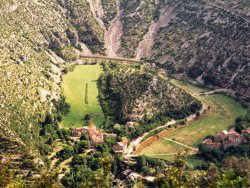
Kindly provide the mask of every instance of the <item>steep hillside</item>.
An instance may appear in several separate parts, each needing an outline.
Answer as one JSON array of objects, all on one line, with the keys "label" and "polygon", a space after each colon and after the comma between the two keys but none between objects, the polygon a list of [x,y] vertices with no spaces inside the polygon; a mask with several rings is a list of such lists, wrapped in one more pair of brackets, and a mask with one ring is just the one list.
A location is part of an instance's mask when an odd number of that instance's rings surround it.
[{"label": "steep hillside", "polygon": [[115,18],[118,12],[117,10],[118,6],[117,1],[115,0],[101,0],[102,6],[104,10],[104,12],[103,19],[106,26],[107,27],[109,26],[111,21]]},{"label": "steep hillside", "polygon": [[[198,83],[211,87],[226,88],[230,90],[229,93],[237,98],[243,103],[247,105],[250,101],[249,97],[250,93],[250,74],[249,56],[250,34],[249,25],[250,21],[249,14],[249,3],[245,1],[201,1],[184,0],[180,1],[163,1],[155,2],[154,21],[152,21],[150,26],[145,19],[149,17],[139,13],[141,9],[132,10],[134,15],[141,15],[135,20],[136,16],[131,16],[129,21],[133,32],[128,32],[123,37],[131,38],[136,37],[131,44],[122,46],[123,50],[131,55],[136,56],[137,59],[141,58],[145,58],[163,67],[172,73],[177,74],[178,77],[183,76],[187,76]],[[142,41],[141,39],[141,35],[137,35],[136,25],[141,21],[145,22],[143,25],[148,32],[144,36]],[[136,47],[135,55],[131,54],[130,50]],[[138,39],[141,41],[138,46]],[[150,11],[146,11],[150,16]]]},{"label": "steep hillside", "polygon": [[29,153],[38,156],[40,155],[37,150],[44,142],[39,136],[39,122],[43,120],[46,113],[50,112],[51,108],[51,99],[59,99],[60,89],[59,84],[60,82],[61,70],[65,61],[69,61],[76,60],[79,53],[87,54],[91,51],[94,53],[104,53],[104,33],[97,23],[89,9],[89,5],[87,1],[63,1],[45,0],[41,1],[13,0],[8,0],[0,2],[0,102],[0,130],[2,139],[10,140],[9,145],[12,149],[12,141],[29,149]]},{"label": "steep hillside", "polygon": [[99,78],[100,98],[106,116],[114,116],[119,123],[123,123],[129,121],[151,120],[152,122],[157,118],[166,116],[170,118],[181,119],[186,117],[191,114],[196,113],[201,107],[201,103],[181,89],[176,87],[169,82],[165,81],[161,77],[157,75],[157,71],[152,70],[148,67],[140,66],[125,66],[127,67],[120,66],[114,67],[105,65],[105,73]]},{"label": "steep hillside", "polygon": [[122,0],[121,3],[120,7],[123,11],[121,21],[122,19],[123,30],[123,34],[121,38],[121,43],[122,47],[121,50],[121,54],[129,57],[133,57],[134,54],[137,46],[139,45],[139,43],[143,38],[143,37],[147,32],[151,22],[153,20],[154,12],[155,5],[154,0],[144,0],[140,1],[136,0]]}]

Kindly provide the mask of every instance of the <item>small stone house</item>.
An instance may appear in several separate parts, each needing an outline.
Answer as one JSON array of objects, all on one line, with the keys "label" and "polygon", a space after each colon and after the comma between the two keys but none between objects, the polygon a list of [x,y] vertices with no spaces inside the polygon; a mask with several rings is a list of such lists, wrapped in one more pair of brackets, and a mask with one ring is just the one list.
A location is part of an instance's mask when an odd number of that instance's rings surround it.
[{"label": "small stone house", "polygon": [[90,140],[92,144],[102,143],[104,142],[104,138],[103,133],[102,133],[98,130],[97,130],[95,125],[90,125],[92,126],[88,126],[88,135]]},{"label": "small stone house", "polygon": [[212,142],[214,141],[210,138],[206,139],[203,141],[203,145],[204,143],[208,148],[213,149],[219,149],[221,147],[221,143],[219,142]]},{"label": "small stone house", "polygon": [[242,134],[250,134],[250,128],[247,129],[242,131]]},{"label": "small stone house", "polygon": [[104,133],[99,130],[97,130],[96,126],[93,124],[87,127],[79,128],[71,128],[71,136],[76,137],[80,137],[83,133],[87,134],[92,144],[103,143],[105,138],[113,138],[117,137],[117,135],[112,133]]},{"label": "small stone house", "polygon": [[90,125],[92,126],[88,126],[87,129],[88,135],[90,140],[92,144],[103,143],[105,138],[113,138],[117,137],[117,135],[112,133],[108,134],[110,133],[104,133],[99,130],[98,131],[95,125]]},{"label": "small stone house", "polygon": [[229,132],[225,130],[219,133],[214,136],[214,140],[213,140],[210,138],[204,140],[203,143],[204,144],[209,148],[212,149],[217,149],[221,148],[226,149],[232,146],[237,146],[241,144],[242,143],[246,143],[247,141],[244,136],[244,133],[249,131],[250,133],[250,129],[248,130],[243,131],[242,134],[240,134],[233,129],[232,128]]}]

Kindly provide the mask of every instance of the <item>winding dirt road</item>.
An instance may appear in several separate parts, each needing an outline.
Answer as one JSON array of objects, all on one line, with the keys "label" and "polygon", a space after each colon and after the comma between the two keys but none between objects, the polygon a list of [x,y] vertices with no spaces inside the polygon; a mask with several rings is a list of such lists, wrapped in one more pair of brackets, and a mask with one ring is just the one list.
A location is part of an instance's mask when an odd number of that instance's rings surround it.
[{"label": "winding dirt road", "polygon": [[[156,128],[150,131],[145,133],[140,137],[136,138],[135,140],[131,142],[126,151],[124,155],[125,155],[126,158],[129,158],[134,155],[133,154],[134,151],[137,147],[142,141],[142,140],[152,132],[156,130],[163,129],[161,128],[166,128],[170,125],[172,125],[176,123],[176,120],[172,120],[166,124]],[[202,107],[200,111],[200,115],[201,114],[205,113],[208,108],[208,104],[198,95],[198,96],[189,89],[177,83],[172,80],[170,82],[175,85],[175,86],[180,88],[184,90],[188,93],[190,94],[202,103]],[[197,114],[191,114],[190,116],[186,117],[186,120],[189,122],[194,121],[197,116],[195,115]],[[159,73],[159,76],[165,80],[168,80],[168,78],[163,75]],[[197,151],[197,149],[196,148],[192,148],[190,147],[191,149]],[[190,146],[188,146],[187,146],[183,144],[183,146],[188,147]],[[182,145],[182,143],[177,143],[180,144]],[[176,141],[170,140],[174,142]]]}]

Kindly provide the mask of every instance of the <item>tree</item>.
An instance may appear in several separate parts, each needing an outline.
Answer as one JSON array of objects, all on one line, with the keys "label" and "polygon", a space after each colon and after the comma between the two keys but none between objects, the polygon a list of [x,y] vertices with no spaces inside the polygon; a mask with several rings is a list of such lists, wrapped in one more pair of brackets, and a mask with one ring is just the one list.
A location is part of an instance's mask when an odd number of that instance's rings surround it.
[{"label": "tree", "polygon": [[83,119],[84,119],[84,120],[87,126],[88,125],[91,123],[91,118],[90,114],[86,114]]},{"label": "tree", "polygon": [[82,134],[80,138],[80,140],[87,140],[88,141],[89,140],[87,136],[87,134]]},{"label": "tree", "polygon": [[60,150],[57,154],[57,156],[65,160],[69,158],[74,155],[75,152],[73,147],[71,146],[66,146],[64,149]]},{"label": "tree", "polygon": [[53,119],[51,114],[47,114],[44,121],[44,125],[51,124],[53,123]]},{"label": "tree", "polygon": [[78,143],[75,148],[76,152],[76,153],[80,153],[84,152],[85,149],[89,148],[90,144],[90,142],[88,141],[83,140],[79,142]]},{"label": "tree", "polygon": [[86,165],[87,163],[86,158],[82,156],[78,155],[74,155],[74,156],[71,163],[73,166],[78,165]]},{"label": "tree", "polygon": [[90,162],[90,168],[94,171],[95,171],[100,168],[100,164],[99,159],[95,158]]},{"label": "tree", "polygon": [[136,170],[139,172],[142,172],[143,171],[143,167],[147,166],[146,165],[146,160],[144,155],[140,156],[139,156],[137,160]]},{"label": "tree", "polygon": [[232,171],[238,176],[242,177],[246,177],[250,175],[250,159],[242,157],[238,158],[234,156],[227,158],[222,161],[222,166],[223,170],[228,171]]},{"label": "tree", "polygon": [[157,186],[160,187],[172,188],[179,187],[199,187],[199,183],[198,178],[191,178],[190,174],[189,174],[185,171],[186,165],[184,160],[186,155],[186,154],[177,153],[174,163],[170,166],[161,174],[160,174],[156,177],[156,181],[155,181]]},{"label": "tree", "polygon": [[250,134],[244,134],[245,139],[249,142],[250,142]]}]

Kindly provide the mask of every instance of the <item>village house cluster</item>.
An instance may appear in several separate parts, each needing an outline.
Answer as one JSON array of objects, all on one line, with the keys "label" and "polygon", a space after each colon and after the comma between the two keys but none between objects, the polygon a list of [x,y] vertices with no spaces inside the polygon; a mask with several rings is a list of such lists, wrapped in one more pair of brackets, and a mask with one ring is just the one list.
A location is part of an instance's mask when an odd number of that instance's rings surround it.
[{"label": "village house cluster", "polygon": [[212,138],[208,138],[203,141],[203,144],[207,146],[208,148],[213,149],[219,149],[221,148],[226,149],[232,146],[238,146],[243,143],[249,143],[245,137],[243,136],[246,134],[250,134],[250,128],[247,129],[242,131],[242,133],[240,134],[233,129],[232,129],[229,131],[227,131],[225,130],[216,134],[212,140]]},{"label": "village house cluster", "polygon": [[[95,125],[92,125],[81,128],[71,128],[71,136],[74,137],[80,137],[84,134],[86,134],[88,137],[91,143],[91,144],[95,144],[104,143],[105,138],[116,138],[117,136],[116,134],[112,133],[107,133],[101,132],[101,131],[97,129]],[[114,152],[117,153],[125,153],[127,148],[128,142],[123,141],[121,142],[117,142],[113,147]]]},{"label": "village house cluster", "polygon": [[104,143],[104,139],[107,138],[113,138],[117,137],[117,135],[112,133],[111,134],[107,133],[104,133],[97,129],[95,125],[92,125],[81,128],[71,128],[71,136],[75,137],[79,137],[83,134],[87,134],[92,144]]}]

